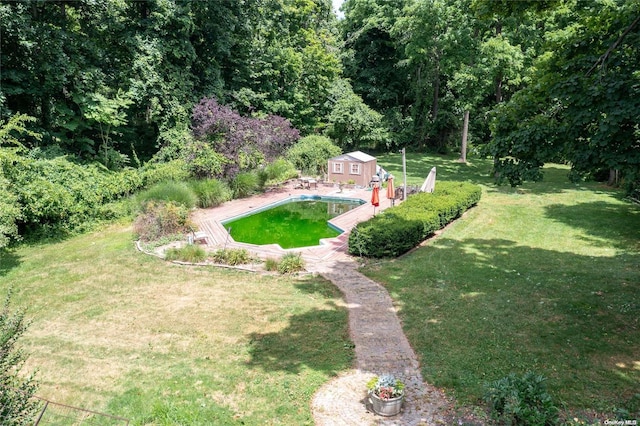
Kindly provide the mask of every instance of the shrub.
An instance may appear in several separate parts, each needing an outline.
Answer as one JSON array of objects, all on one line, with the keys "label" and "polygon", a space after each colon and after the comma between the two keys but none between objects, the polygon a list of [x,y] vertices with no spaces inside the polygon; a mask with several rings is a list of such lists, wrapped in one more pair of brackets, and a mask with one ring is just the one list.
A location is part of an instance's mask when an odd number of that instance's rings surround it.
[{"label": "shrub", "polygon": [[189,221],[189,211],[185,206],[170,202],[165,203],[161,202],[150,201],[143,206],[143,211],[136,219],[134,223],[134,231],[142,241],[147,242],[157,240],[165,236],[180,233],[190,232],[194,228],[193,224]]},{"label": "shrub", "polygon": [[214,262],[233,266],[238,265],[252,263],[253,259],[249,253],[246,249],[219,249],[214,253],[212,257]]},{"label": "shrub", "polygon": [[258,188],[258,178],[256,174],[251,172],[245,172],[237,174],[230,184],[231,189],[233,194],[233,198],[244,198],[254,193]]},{"label": "shrub", "polygon": [[274,185],[279,184],[293,178],[297,177],[298,173],[293,164],[287,160],[280,158],[265,167],[262,171],[262,179],[261,186],[268,185]]},{"label": "shrub", "polygon": [[139,194],[138,198],[142,204],[151,201],[158,201],[171,202],[182,205],[188,208],[192,208],[196,205],[198,198],[194,191],[185,183],[182,182],[166,181],[157,184]]},{"label": "shrub", "polygon": [[0,175],[0,250],[9,245],[9,241],[19,239],[19,236],[17,222],[21,216],[21,210],[15,194],[7,189],[9,182]]},{"label": "shrub", "polygon": [[17,344],[18,340],[24,333],[28,326],[28,321],[26,321],[22,310],[10,311],[10,292],[6,297],[4,305],[0,310],[0,383],[2,387],[0,394],[0,422],[4,425],[32,425],[39,408],[38,401],[32,398],[39,386],[32,375],[23,378],[20,371],[26,360],[27,355]]},{"label": "shrub", "polygon": [[398,206],[387,209],[383,213],[357,225],[349,235],[349,254],[370,257],[394,257],[406,252],[462,214],[467,209],[476,204],[480,200],[481,190],[477,185],[460,182],[440,182],[435,193],[421,193],[413,195]]},{"label": "shrub", "polygon": [[510,425],[553,425],[558,423],[558,410],[546,389],[545,378],[532,372],[528,372],[521,376],[513,374],[486,385],[487,391],[484,398],[489,405],[492,417],[503,424]]},{"label": "shrub", "polygon": [[214,152],[224,158],[222,176],[226,178],[234,177],[239,171],[251,169],[265,159],[271,161],[280,156],[299,139],[299,131],[291,126],[290,122],[282,117],[270,115],[262,118],[244,117],[230,107],[219,104],[215,98],[203,98],[193,109],[192,120],[193,134],[196,140],[211,146],[208,156]]},{"label": "shrub", "polygon": [[289,274],[305,270],[305,262],[300,253],[288,253],[283,255],[278,265],[278,272],[282,274]]},{"label": "shrub", "polygon": [[188,178],[189,174],[187,170],[187,164],[182,160],[175,160],[167,162],[149,163],[144,165],[139,171],[141,175],[143,185],[146,187],[150,186],[154,184],[166,181],[182,181]]},{"label": "shrub", "polygon": [[277,259],[269,258],[268,257],[265,261],[265,270],[270,271],[277,271],[278,269],[279,263]]},{"label": "shrub", "polygon": [[226,158],[215,151],[213,146],[203,141],[194,141],[186,144],[183,154],[188,169],[191,175],[197,178],[210,178],[218,176],[222,173],[224,164],[228,162]]},{"label": "shrub", "polygon": [[390,213],[384,213],[375,217],[354,227],[349,237],[348,249],[350,254],[358,256],[373,257],[394,257],[407,251],[414,247],[423,240],[423,224],[418,220],[408,220]]},{"label": "shrub", "polygon": [[[121,209],[105,208],[104,206],[134,193],[147,184],[161,178],[187,176],[179,162],[175,162],[146,166],[141,169],[128,168],[118,172],[109,171],[104,166],[96,164],[76,164],[67,157],[48,158],[32,151],[29,156],[23,156],[11,150],[3,149],[0,153],[0,175],[6,179],[0,186],[7,189],[10,193],[0,195],[0,199],[14,206],[1,215],[15,215],[16,211],[13,207],[19,207],[19,222],[24,226],[20,229],[45,235],[47,231],[56,233],[73,231],[84,228],[95,219],[113,218],[120,213]],[[8,232],[16,233],[11,224],[0,218]],[[12,234],[12,239],[19,237]]]},{"label": "shrub", "polygon": [[296,168],[309,175],[321,175],[327,173],[328,160],[333,157],[340,155],[342,151],[340,147],[332,143],[330,139],[324,136],[316,135],[310,135],[301,139],[287,151],[286,157]]},{"label": "shrub", "polygon": [[205,208],[218,206],[223,203],[231,199],[231,191],[226,183],[217,179],[208,179],[206,180],[196,180],[190,182],[190,186],[196,195],[198,200],[197,203],[198,207]]},{"label": "shrub", "polygon": [[189,244],[185,246],[178,248],[171,248],[166,251],[165,256],[166,260],[170,261],[177,260],[186,262],[197,263],[205,261],[207,257],[206,251],[201,247],[197,245],[193,244]]}]

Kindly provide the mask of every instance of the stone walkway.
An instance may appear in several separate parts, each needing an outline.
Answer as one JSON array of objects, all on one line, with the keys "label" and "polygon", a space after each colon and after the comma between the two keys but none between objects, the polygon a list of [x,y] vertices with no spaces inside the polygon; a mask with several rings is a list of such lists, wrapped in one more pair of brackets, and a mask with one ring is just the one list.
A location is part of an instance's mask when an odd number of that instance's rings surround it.
[{"label": "stone walkway", "polygon": [[[416,355],[405,336],[389,295],[385,288],[358,272],[356,261],[344,255],[337,259],[313,265],[311,269],[331,281],[343,292],[349,311],[349,322],[350,336],[355,346],[356,370],[340,376],[323,386],[315,395],[312,405],[316,425],[445,425],[444,411],[448,406],[446,399],[438,390],[425,384],[422,378]],[[392,373],[406,384],[406,395],[402,411],[397,417],[384,417],[373,414],[366,396],[366,384],[371,376]]]}]

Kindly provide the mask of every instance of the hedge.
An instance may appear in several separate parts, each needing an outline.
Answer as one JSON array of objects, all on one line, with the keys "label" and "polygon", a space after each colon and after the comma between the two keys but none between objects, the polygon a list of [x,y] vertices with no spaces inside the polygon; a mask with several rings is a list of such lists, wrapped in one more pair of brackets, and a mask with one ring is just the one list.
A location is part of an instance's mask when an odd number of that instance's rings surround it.
[{"label": "hedge", "polygon": [[444,181],[438,183],[434,193],[420,193],[411,196],[400,205],[388,209],[369,220],[358,224],[352,231],[349,238],[349,253],[353,255],[376,258],[389,257],[396,257],[408,251],[461,215],[480,200],[482,190],[479,186],[464,182],[450,182]]},{"label": "hedge", "polygon": [[113,209],[105,208],[110,203],[128,196],[157,181],[169,179],[182,179],[187,176],[183,162],[175,162],[149,165],[138,169],[127,169],[116,172],[110,171],[98,164],[78,164],[64,157],[59,157],[52,159],[37,159],[19,155],[7,149],[0,149],[0,174],[3,190],[1,194],[2,200],[0,207],[5,214],[0,214],[0,248],[7,246],[10,240],[17,240],[26,231],[35,231],[40,228],[64,230],[72,230],[94,220],[112,216]]}]

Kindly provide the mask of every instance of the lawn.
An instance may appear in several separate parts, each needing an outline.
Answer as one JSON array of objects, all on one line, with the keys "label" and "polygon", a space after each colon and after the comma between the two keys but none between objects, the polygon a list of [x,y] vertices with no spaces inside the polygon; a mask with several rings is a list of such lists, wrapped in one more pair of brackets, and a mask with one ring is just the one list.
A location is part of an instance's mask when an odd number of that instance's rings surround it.
[{"label": "lawn", "polygon": [[[479,205],[422,247],[398,259],[369,264],[362,272],[386,286],[399,308],[407,336],[420,356],[424,377],[428,382],[447,389],[463,404],[480,403],[484,383],[501,378],[512,372],[521,373],[530,370],[547,376],[550,393],[570,411],[596,410],[612,419],[616,410],[623,409],[639,415],[640,395],[640,207],[624,199],[621,193],[597,183],[573,184],[566,179],[567,167],[555,165],[546,168],[544,182],[528,184],[518,189],[494,186],[488,176],[490,163],[477,160],[468,165],[457,163],[453,157],[429,157],[413,154],[407,159],[408,183],[420,184],[432,166],[438,166],[438,179],[471,181],[483,185],[483,197]],[[399,177],[402,172],[399,154],[378,158],[383,166]]]},{"label": "lawn", "polygon": [[9,287],[14,289],[13,307],[27,307],[27,317],[33,320],[21,343],[30,355],[25,371],[36,370],[41,384],[38,395],[54,401],[132,419],[133,425],[288,424],[313,424],[309,403],[314,392],[334,375],[351,367],[354,354],[348,338],[347,313],[339,292],[328,282],[320,278],[272,277],[212,268],[179,266],[136,252],[130,227],[115,225],[99,232],[76,237],[59,243],[23,247],[3,256],[0,268],[0,292],[4,295]]}]

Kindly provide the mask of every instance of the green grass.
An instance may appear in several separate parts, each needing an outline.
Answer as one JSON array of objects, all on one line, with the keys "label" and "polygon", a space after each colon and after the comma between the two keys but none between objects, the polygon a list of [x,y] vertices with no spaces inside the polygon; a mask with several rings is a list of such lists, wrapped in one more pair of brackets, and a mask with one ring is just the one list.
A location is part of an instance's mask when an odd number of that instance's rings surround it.
[{"label": "green grass", "polygon": [[[638,411],[640,403],[640,206],[624,201],[622,194],[595,183],[574,185],[566,180],[568,169],[562,165],[545,168],[545,182],[528,184],[517,190],[507,187],[494,187],[488,177],[489,162],[478,161],[468,166],[457,163],[454,158],[413,155],[407,161],[410,184],[422,181],[432,166],[438,166],[438,179],[467,180],[484,185],[482,201],[442,234],[419,249],[403,257],[364,268],[362,272],[385,285],[399,307],[407,336],[419,355],[425,380],[454,393],[462,404],[478,403],[485,383],[515,373],[531,370],[546,376],[550,392],[570,410],[594,409],[611,415],[615,407]],[[379,159],[385,168],[398,176],[399,157],[395,155]]]},{"label": "green grass", "polygon": [[134,425],[287,424],[313,424],[310,403],[313,393],[332,376],[351,367],[354,354],[348,339],[347,314],[339,292],[328,282],[319,278],[272,277],[213,268],[178,266],[135,251],[130,227],[114,226],[104,230],[53,244],[21,247],[3,255],[0,264],[0,293],[4,294],[10,286],[14,289],[13,305],[28,307],[27,316],[33,321],[20,343],[30,355],[25,371],[37,370],[41,385],[38,395],[58,402],[129,418]]}]

